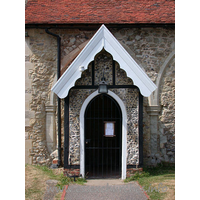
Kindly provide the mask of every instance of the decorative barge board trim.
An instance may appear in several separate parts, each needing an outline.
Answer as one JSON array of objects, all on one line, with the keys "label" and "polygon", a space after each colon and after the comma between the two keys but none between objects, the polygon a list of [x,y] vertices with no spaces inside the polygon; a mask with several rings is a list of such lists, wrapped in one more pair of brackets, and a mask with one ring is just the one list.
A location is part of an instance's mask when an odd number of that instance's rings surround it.
[{"label": "decorative barge board trim", "polygon": [[[127,162],[126,164],[127,152],[127,115],[126,108],[122,100],[114,93],[109,90],[108,89],[108,94],[116,100],[120,107],[122,112],[122,171],[121,175],[122,174],[121,178],[124,179],[126,178]],[[83,178],[85,174],[85,151],[84,140],[85,142],[84,125],[85,127],[84,118],[85,110],[90,101],[96,96],[99,95],[98,90],[94,92],[89,96],[87,98],[84,102],[81,108],[80,115],[80,175],[81,173]]]},{"label": "decorative barge board trim", "polygon": [[125,70],[128,76],[133,80],[134,84],[139,88],[142,95],[146,97],[150,96],[153,91],[158,87],[154,84],[151,80],[141,68],[116,39],[106,27],[104,24],[100,28],[84,48],[72,63],[69,67],[60,78],[53,87],[52,90],[55,93],[61,98],[65,98],[68,94],[70,89],[75,85],[76,80],[80,78],[82,71],[87,69],[90,62],[94,60],[95,55],[100,52],[103,48],[112,55],[114,60],[118,62],[121,68]]},{"label": "decorative barge board trim", "polygon": [[[69,93],[70,89],[84,89],[98,89],[98,85],[95,85],[94,77],[94,64],[93,60],[98,53],[104,49],[113,56],[113,85],[108,85],[108,89],[117,88],[137,88],[140,90],[139,95],[139,114],[138,118],[139,130],[139,163],[135,163],[140,166],[139,167],[143,166],[143,100],[143,96],[148,97],[157,87],[134,60],[121,45],[113,35],[109,31],[103,24],[101,27],[89,42],[55,84],[52,89],[53,92],[57,94],[61,98],[65,98],[65,118],[64,127],[65,131],[64,152],[64,169],[70,170],[79,167],[79,166],[72,165],[68,162],[69,152],[69,131]],[[126,179],[127,174],[127,113],[126,108],[123,101],[114,93],[109,90],[107,94],[114,98],[119,105],[121,109],[122,113],[122,137],[121,176],[122,179]],[[80,173],[84,178],[85,174],[85,119],[84,117],[85,111],[89,103],[95,96],[99,95],[98,90],[97,90],[91,94],[87,97],[82,105],[80,112],[80,169]],[[128,77],[132,79],[134,85],[115,85],[115,61],[117,61],[121,69],[125,70]],[[76,81],[81,77],[81,73],[86,70],[91,62],[92,62],[92,85],[74,86]]]}]

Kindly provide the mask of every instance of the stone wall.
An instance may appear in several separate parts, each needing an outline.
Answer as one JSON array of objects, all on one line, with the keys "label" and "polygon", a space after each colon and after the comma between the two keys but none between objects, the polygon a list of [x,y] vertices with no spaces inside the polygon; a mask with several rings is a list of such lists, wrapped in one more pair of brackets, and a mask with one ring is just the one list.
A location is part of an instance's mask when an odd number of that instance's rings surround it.
[{"label": "stone wall", "polygon": [[[46,105],[49,105],[50,101],[50,97],[52,84],[56,75],[56,53],[57,51],[56,42],[53,37],[50,39],[47,35],[44,30],[32,29],[28,31],[29,36],[26,40],[26,49],[30,49],[25,56],[26,62],[25,68],[26,68],[28,78],[26,78],[26,86],[25,90],[26,98],[26,122],[26,139],[32,140],[32,149],[30,149],[30,155],[32,159],[33,164],[50,164],[50,158],[49,153],[47,149],[46,134]],[[29,64],[33,67],[28,68]]]},{"label": "stone wall", "polygon": [[[31,159],[33,164],[45,164],[50,162],[50,153],[47,148],[46,131],[46,106],[51,105],[51,88],[56,78],[57,62],[56,64],[57,54],[57,45],[56,38],[46,33],[44,29],[27,29],[29,37],[26,40],[25,66],[26,76],[25,92],[26,98],[26,122],[25,139],[31,141],[32,145],[29,145],[29,159]],[[174,50],[174,28],[150,28],[137,28],[109,29],[113,34],[135,60],[143,69],[155,84],[161,67],[170,53]],[[151,141],[153,141],[151,133],[151,117],[147,111],[147,107],[150,106],[148,99],[144,97],[144,117],[143,121],[144,137],[144,164],[152,164],[152,160],[160,160],[174,162],[174,138],[175,134],[174,129],[174,61],[171,62],[164,73],[161,83],[159,94],[160,98],[161,112],[158,116],[158,125],[157,129],[159,135],[153,143],[156,143],[158,152],[160,159],[156,158],[154,153],[152,156],[152,148]],[[75,29],[52,29],[51,31],[61,36],[61,65],[63,71],[70,63],[94,34],[96,31],[87,31]],[[116,75],[116,84],[132,84],[132,80],[127,78],[119,78],[127,76],[126,72],[120,69],[118,63],[115,63],[117,72]],[[82,78],[75,83],[80,85],[87,81],[92,81],[88,79],[91,69],[91,63],[89,69],[82,73]],[[132,98],[136,100],[138,98],[135,91],[125,90],[121,90],[130,101],[129,93],[134,96]],[[110,70],[109,60],[105,68],[105,76],[109,84],[113,81],[107,75]],[[62,125],[62,148],[64,140],[64,130]],[[95,83],[98,83],[101,76],[101,72],[96,78]],[[63,103],[62,99],[62,121],[64,120]],[[138,153],[134,148],[130,154]],[[137,158],[129,162],[132,163],[137,162]],[[56,99],[53,103],[56,112]],[[134,145],[135,137],[130,143]],[[77,163],[76,158],[72,163]],[[75,120],[79,120],[74,114]],[[132,122],[131,126],[137,126]],[[136,115],[133,110],[132,116]],[[71,61],[67,58],[69,54]],[[114,91],[116,94],[121,92]],[[82,101],[86,98],[83,96]],[[90,90],[87,95],[92,92]]]},{"label": "stone wall", "polygon": [[[138,128],[138,106],[139,96],[138,89],[129,89],[111,89],[111,91],[118,95],[124,103],[126,107],[127,113],[127,125],[128,129],[127,138],[127,164],[131,165],[139,163],[139,144],[138,146],[139,141]],[[69,122],[70,127],[69,142],[70,146],[69,147],[69,164],[74,165],[80,165],[80,124],[79,118],[81,107],[86,98],[96,90],[92,89],[91,90],[85,89],[71,89],[69,96],[69,115],[70,119]],[[95,58],[94,62],[95,76],[95,80],[94,82],[97,86],[101,79],[103,68],[105,71],[105,77],[106,81],[110,86],[113,82],[112,77],[112,64],[113,60],[111,55],[104,50],[102,50]],[[116,69],[116,84],[124,85],[133,83],[126,75],[125,71],[119,68],[119,64],[115,61]],[[89,64],[88,69],[83,72],[81,78],[76,81],[76,85],[91,85],[91,64]]]},{"label": "stone wall", "polygon": [[169,64],[166,69],[161,83],[160,96],[160,104],[162,107],[161,114],[159,117],[159,124],[160,144],[160,153],[163,157],[165,162],[169,162],[174,163],[175,161],[175,60],[173,59]]},{"label": "stone wall", "polygon": [[131,49],[132,53],[131,53],[136,62],[144,69],[147,74],[151,79],[154,83],[156,79],[161,66],[167,57],[175,47],[175,41],[174,37],[175,37],[174,29],[166,28],[134,28],[132,29],[124,29],[118,30],[114,29],[110,31],[114,34],[113,35],[118,39],[118,41],[127,46]]},{"label": "stone wall", "polygon": [[127,114],[127,165],[135,165],[139,164],[139,134],[138,129],[139,105],[139,94],[138,89],[133,89],[128,88],[124,89],[111,89],[111,91],[118,95],[123,102],[126,108]]},{"label": "stone wall", "polygon": [[[158,116],[152,115],[148,112],[148,107],[151,106],[148,100],[148,98],[144,98],[143,127],[143,143],[144,165],[155,165],[162,162],[170,162],[174,163],[175,161],[174,156],[175,158],[175,132],[174,128],[175,124],[174,117],[175,119],[175,92],[174,77],[175,73],[174,64],[174,59],[168,65],[166,69],[162,78],[161,85],[159,85],[159,96],[160,102],[157,106],[161,106],[161,111]],[[158,28],[137,28],[135,29],[125,29],[117,30],[113,29],[112,32],[114,35],[134,59],[143,69],[155,84],[161,69],[161,67],[166,60],[169,55],[175,48],[174,29]],[[153,133],[152,130],[156,131],[156,134]],[[168,101],[168,105],[164,105],[167,103]],[[158,123],[154,123],[155,120]]]},{"label": "stone wall", "polygon": [[96,90],[89,90],[83,89],[79,90],[77,89],[73,89],[75,90],[71,90],[69,96],[69,125],[70,129],[69,136],[69,161],[68,159],[69,164],[74,165],[79,165],[80,163],[80,121],[79,119],[81,107],[84,101],[89,95],[95,91]]},{"label": "stone wall", "polygon": [[[138,120],[138,94],[139,94],[137,89],[111,89],[111,91],[118,95],[121,98],[125,105],[127,110],[127,125],[128,129],[127,136],[127,164],[132,165],[138,164],[139,162],[139,149]],[[69,144],[69,164],[74,165],[79,165],[80,163],[80,123],[79,118],[81,107],[85,99],[96,90],[88,90],[84,89],[80,90],[79,89],[73,90],[71,90],[70,95],[69,108],[70,116],[69,127],[70,125]]]}]

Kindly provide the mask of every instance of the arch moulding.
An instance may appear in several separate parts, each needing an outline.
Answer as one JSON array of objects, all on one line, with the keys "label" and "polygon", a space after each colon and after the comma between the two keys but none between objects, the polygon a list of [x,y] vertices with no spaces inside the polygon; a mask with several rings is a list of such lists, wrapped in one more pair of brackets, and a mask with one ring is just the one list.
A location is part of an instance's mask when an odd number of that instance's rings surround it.
[{"label": "arch moulding", "polygon": [[[116,94],[109,90],[108,89],[108,94],[116,100],[120,107],[122,112],[122,156],[122,165],[121,178],[124,179],[126,178],[126,167],[127,149],[127,115],[126,108],[123,102]],[[89,96],[87,98],[84,102],[81,108],[80,115],[80,175],[81,173],[83,178],[85,174],[85,156],[84,143],[85,139],[84,128],[85,125],[84,120],[84,116],[86,108],[89,103],[95,96],[99,95],[98,91],[95,91]]]},{"label": "arch moulding", "polygon": [[160,86],[162,78],[166,68],[174,57],[175,57],[175,50],[173,50],[166,59],[162,66],[161,66],[160,70],[158,74],[158,76],[156,80],[156,84],[157,88],[149,97],[149,105],[152,106],[159,106],[159,98]]}]

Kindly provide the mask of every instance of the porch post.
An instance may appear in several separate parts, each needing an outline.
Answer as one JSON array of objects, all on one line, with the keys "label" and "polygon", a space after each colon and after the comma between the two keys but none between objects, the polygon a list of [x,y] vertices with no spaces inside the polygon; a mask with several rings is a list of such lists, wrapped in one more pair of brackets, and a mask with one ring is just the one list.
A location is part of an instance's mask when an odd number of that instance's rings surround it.
[{"label": "porch post", "polygon": [[69,95],[65,98],[64,103],[64,169],[68,168],[69,164],[68,162],[69,152]]},{"label": "porch post", "polygon": [[143,97],[139,91],[139,167],[143,167]]}]

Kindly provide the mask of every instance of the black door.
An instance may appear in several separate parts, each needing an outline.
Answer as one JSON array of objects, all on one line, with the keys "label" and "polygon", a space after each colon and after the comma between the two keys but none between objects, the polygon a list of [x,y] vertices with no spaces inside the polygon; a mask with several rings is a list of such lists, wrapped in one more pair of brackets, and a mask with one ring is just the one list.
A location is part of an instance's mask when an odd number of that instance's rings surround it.
[{"label": "black door", "polygon": [[[85,116],[85,167],[86,177],[91,178],[121,178],[121,157],[122,135],[122,115],[121,110],[117,102],[113,98],[106,94],[101,94],[92,99],[88,105],[86,109]],[[111,131],[108,132],[105,125],[107,123],[112,126]]]}]

